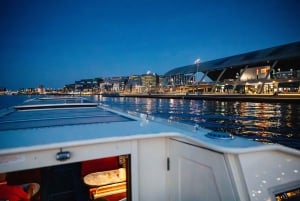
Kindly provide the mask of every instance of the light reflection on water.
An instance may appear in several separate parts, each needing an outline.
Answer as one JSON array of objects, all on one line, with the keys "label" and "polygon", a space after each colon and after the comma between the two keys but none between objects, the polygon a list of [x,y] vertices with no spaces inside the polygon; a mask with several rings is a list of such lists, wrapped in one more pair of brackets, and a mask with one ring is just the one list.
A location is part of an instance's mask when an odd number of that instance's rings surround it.
[{"label": "light reflection on water", "polygon": [[[167,99],[141,98],[110,97],[100,97],[100,102],[127,111],[134,111],[143,113],[147,113],[151,115],[184,123],[193,125],[197,124],[201,126],[212,130],[219,131],[229,132],[235,135],[239,135],[251,139],[268,143],[278,143],[293,147],[300,149],[300,104],[270,103],[238,102],[211,101],[201,100]],[[93,100],[97,100],[95,96]]]}]

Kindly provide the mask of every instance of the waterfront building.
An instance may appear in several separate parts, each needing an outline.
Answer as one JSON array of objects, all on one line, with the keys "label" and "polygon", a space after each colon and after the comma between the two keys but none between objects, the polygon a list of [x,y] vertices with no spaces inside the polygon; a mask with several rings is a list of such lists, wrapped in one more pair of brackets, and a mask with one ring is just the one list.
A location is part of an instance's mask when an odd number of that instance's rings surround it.
[{"label": "waterfront building", "polygon": [[67,94],[73,93],[75,90],[75,84],[74,83],[72,84],[66,84],[63,89],[63,92]]},{"label": "waterfront building", "polygon": [[74,92],[77,92],[82,93],[80,92],[89,93],[97,93],[99,88],[100,83],[104,82],[102,78],[95,78],[93,79],[84,79],[77,81],[75,81],[75,83],[76,84],[68,85],[68,89],[74,89]]},{"label": "waterfront building", "polygon": [[128,77],[128,82],[125,89],[125,92],[130,93],[142,93],[144,91],[144,87],[142,87],[142,80],[140,75],[132,75]]},{"label": "waterfront building", "polygon": [[163,77],[156,74],[149,73],[147,74],[137,75],[133,75],[129,76],[127,82],[125,86],[125,90],[122,92],[129,93],[141,94],[146,93],[159,93],[162,88],[162,83]]},{"label": "waterfront building", "polygon": [[[181,67],[170,70],[164,75],[165,79],[165,83],[171,83],[171,85],[175,86],[175,90],[185,90],[185,92],[195,92],[230,93],[262,94],[291,93],[299,93],[300,75],[300,42],[293,43],[265,49],[237,55],[200,63],[195,63],[191,65]],[[203,75],[197,83],[196,85],[191,85],[191,79],[186,78],[195,76],[200,71]],[[208,78],[212,80],[212,82],[208,82],[204,79]]]},{"label": "waterfront building", "polygon": [[25,94],[29,95],[38,94],[37,89],[35,88],[21,88],[18,90],[18,94]]},{"label": "waterfront building", "polygon": [[43,85],[39,85],[37,89],[38,94],[45,94],[46,90],[45,92],[45,89]]},{"label": "waterfront building", "polygon": [[100,84],[100,91],[104,93],[109,93],[113,92],[114,93],[124,91],[126,87],[126,85],[128,81],[128,77],[126,76],[119,76],[115,77],[108,77],[104,79],[104,82]]},{"label": "waterfront building", "polygon": [[5,95],[7,91],[8,90],[4,87],[0,87],[0,95]]},{"label": "waterfront building", "polygon": [[149,73],[141,75],[142,86],[145,87],[146,91],[144,92],[151,93],[156,93],[158,90],[160,85],[159,84],[159,75],[158,75],[154,73]]}]

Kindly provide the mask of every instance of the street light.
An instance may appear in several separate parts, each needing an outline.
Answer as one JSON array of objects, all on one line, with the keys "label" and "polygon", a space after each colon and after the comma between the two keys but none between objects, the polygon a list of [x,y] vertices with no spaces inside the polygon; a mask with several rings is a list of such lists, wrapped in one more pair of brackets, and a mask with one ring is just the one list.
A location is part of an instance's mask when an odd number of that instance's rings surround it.
[{"label": "street light", "polygon": [[197,58],[194,62],[194,64],[199,64],[201,62],[200,58]]},{"label": "street light", "polygon": [[196,71],[195,75],[198,74],[199,70],[199,63],[201,62],[200,58],[197,58],[194,62],[194,63],[197,67],[197,71],[196,69],[197,73]]}]

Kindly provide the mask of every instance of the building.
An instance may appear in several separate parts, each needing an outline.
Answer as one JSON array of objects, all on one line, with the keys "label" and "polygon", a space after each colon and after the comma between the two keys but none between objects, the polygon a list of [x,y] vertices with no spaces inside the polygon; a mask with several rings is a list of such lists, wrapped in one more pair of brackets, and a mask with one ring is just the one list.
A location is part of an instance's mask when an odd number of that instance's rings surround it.
[{"label": "building", "polygon": [[158,75],[154,73],[152,74],[153,73],[149,73],[141,75],[142,86],[144,87],[146,91],[144,92],[149,93],[156,93],[159,89],[160,85],[159,80],[159,75]]},{"label": "building", "polygon": [[144,91],[144,87],[142,87],[142,80],[140,75],[132,75],[128,77],[128,82],[125,89],[125,92],[130,93],[142,93]]},{"label": "building", "polygon": [[0,87],[0,95],[5,95],[7,91],[8,90],[4,87]]},{"label": "building", "polygon": [[[280,92],[291,93],[299,93],[300,73],[300,42],[296,42],[288,44],[260,50],[223,58],[201,63],[197,63],[190,65],[177,68],[171,70],[164,75],[165,79],[165,83],[171,83],[176,86],[177,90],[184,85],[187,92],[196,92],[229,93],[264,94],[272,94]],[[201,71],[202,75],[196,85],[191,86],[191,79],[187,79],[187,77],[192,77]],[[211,79],[211,82],[206,82],[206,78]]]},{"label": "building", "polygon": [[105,93],[109,92],[107,93],[114,92],[112,93],[119,92],[123,92],[126,88],[126,86],[128,82],[128,77],[126,76],[119,76],[115,77],[109,77],[104,79],[104,82],[100,84],[100,91]]}]

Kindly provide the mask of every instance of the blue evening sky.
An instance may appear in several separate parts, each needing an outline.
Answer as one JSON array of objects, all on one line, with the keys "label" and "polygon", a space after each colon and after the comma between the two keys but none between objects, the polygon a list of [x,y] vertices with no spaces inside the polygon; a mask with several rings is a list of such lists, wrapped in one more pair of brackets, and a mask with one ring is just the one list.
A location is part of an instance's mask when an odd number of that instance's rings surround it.
[{"label": "blue evening sky", "polygon": [[205,0],[94,0],[48,0],[0,0],[0,64],[1,68],[0,81],[0,86],[12,89],[35,87],[41,84],[48,88],[61,88],[66,84],[73,83],[77,80],[89,78],[132,75],[145,73],[149,70],[154,73],[163,74],[176,67],[192,64],[199,57],[202,62],[251,51],[293,42],[300,41],[300,1],[296,0]]}]

